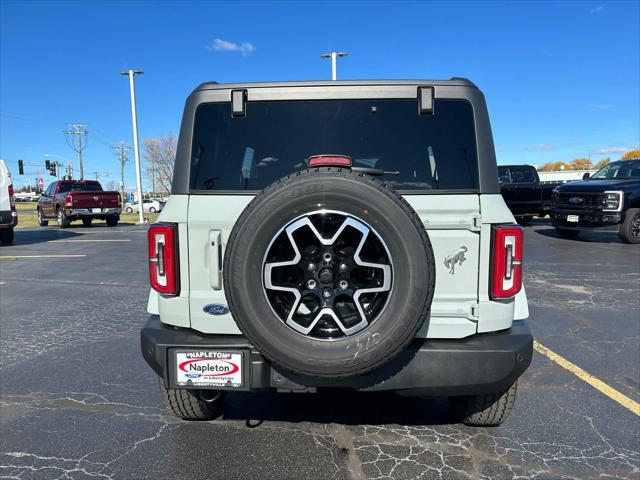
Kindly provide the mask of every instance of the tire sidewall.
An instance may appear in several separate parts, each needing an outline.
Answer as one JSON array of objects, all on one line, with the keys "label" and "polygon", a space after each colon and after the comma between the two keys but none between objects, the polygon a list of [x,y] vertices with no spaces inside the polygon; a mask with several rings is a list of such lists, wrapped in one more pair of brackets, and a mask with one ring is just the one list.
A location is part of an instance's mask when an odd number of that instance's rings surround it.
[{"label": "tire sidewall", "polygon": [[[225,291],[233,314],[241,329],[264,355],[277,363],[299,373],[323,376],[342,376],[363,373],[389,360],[411,340],[424,320],[433,295],[433,256],[430,246],[424,242],[426,232],[421,233],[406,208],[376,182],[351,177],[319,174],[289,180],[290,185],[286,185],[256,199],[234,228],[236,244],[227,249],[225,256]],[[298,217],[322,209],[340,211],[356,217],[374,229],[387,245],[393,265],[392,291],[384,309],[371,325],[355,335],[331,341],[318,340],[299,334],[286,325],[275,313],[268,302],[263,285],[263,261],[270,242],[281,229]],[[255,292],[252,298],[243,292]]]},{"label": "tire sidewall", "polygon": [[640,238],[634,237],[632,229],[634,220],[640,215],[640,208],[630,208],[626,213],[625,217],[625,221],[621,227],[621,237],[626,243],[635,244],[640,243]]}]

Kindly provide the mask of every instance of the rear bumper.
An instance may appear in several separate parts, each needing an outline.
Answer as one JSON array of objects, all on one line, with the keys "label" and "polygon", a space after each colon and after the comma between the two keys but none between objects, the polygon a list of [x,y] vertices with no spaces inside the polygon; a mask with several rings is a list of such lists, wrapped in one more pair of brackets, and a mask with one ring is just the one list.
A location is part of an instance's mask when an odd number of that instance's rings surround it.
[{"label": "rear bumper", "polygon": [[[624,220],[624,214],[620,212],[589,211],[552,208],[551,213],[551,219],[553,226],[566,229],[575,230],[584,230],[599,229],[611,231],[617,231],[620,225]],[[575,215],[579,216],[579,222],[567,222],[567,215]]]},{"label": "rear bumper", "polygon": [[496,333],[480,334],[460,340],[414,340],[408,348],[382,367],[366,375],[344,379],[324,379],[305,377],[274,368],[242,335],[205,335],[190,329],[178,328],[162,324],[158,316],[151,316],[141,331],[141,347],[144,358],[154,371],[163,378],[166,386],[174,386],[173,373],[169,367],[173,362],[173,349],[222,350],[242,351],[244,360],[244,386],[236,390],[258,390],[274,388],[290,391],[300,391],[312,388],[346,388],[365,391],[396,391],[416,395],[465,395],[496,392],[508,388],[527,368],[531,362],[533,337],[526,321],[515,321],[510,329]]},{"label": "rear bumper", "polygon": [[88,217],[97,218],[107,216],[118,215],[122,212],[120,208],[102,208],[100,212],[93,212],[92,209],[70,208],[65,208],[64,211],[66,216],[70,218],[77,217]]},{"label": "rear bumper", "polygon": [[17,212],[13,212],[9,210],[5,211],[0,211],[0,229],[11,228],[15,227],[18,223],[18,217]]}]

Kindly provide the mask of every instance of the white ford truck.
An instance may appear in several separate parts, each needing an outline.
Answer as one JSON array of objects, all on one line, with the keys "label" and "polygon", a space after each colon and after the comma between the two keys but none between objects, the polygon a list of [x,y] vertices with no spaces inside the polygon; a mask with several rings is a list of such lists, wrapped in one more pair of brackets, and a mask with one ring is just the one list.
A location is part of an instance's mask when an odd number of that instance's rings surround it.
[{"label": "white ford truck", "polygon": [[499,425],[513,408],[517,380],[531,362],[533,338],[527,323],[528,307],[522,283],[523,233],[501,197],[492,134],[483,93],[469,80],[457,78],[443,81],[353,81],[200,85],[188,98],[182,122],[170,198],[156,224],[149,228],[150,316],[141,333],[142,356],[161,378],[161,389],[172,412],[182,419],[203,420],[220,416],[226,391],[314,391],[320,388],[347,388],[363,391],[387,390],[412,396],[449,395],[462,421],[470,425]]}]

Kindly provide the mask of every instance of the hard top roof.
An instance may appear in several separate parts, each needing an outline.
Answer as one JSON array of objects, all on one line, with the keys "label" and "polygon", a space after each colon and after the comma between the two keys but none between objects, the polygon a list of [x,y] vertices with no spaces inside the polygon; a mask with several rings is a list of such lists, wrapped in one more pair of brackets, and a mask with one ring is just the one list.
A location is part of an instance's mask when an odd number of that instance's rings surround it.
[{"label": "hard top roof", "polygon": [[330,80],[300,81],[278,82],[257,82],[235,83],[220,83],[213,81],[200,84],[193,92],[205,90],[228,89],[255,88],[282,87],[301,87],[334,86],[344,85],[347,86],[368,86],[391,85],[414,85],[418,86],[431,85],[476,87],[476,85],[468,79],[460,77],[454,77],[448,80],[386,80],[338,80],[334,81]]}]

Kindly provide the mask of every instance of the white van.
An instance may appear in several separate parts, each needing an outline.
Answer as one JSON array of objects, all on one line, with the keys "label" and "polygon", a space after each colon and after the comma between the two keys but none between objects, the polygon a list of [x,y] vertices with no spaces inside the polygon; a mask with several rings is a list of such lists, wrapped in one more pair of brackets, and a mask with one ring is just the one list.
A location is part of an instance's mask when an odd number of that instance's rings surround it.
[{"label": "white van", "polygon": [[4,161],[0,159],[0,243],[5,244],[9,244],[13,243],[14,235],[14,228],[18,222],[18,218],[15,203],[14,192],[12,182],[11,175]]}]

